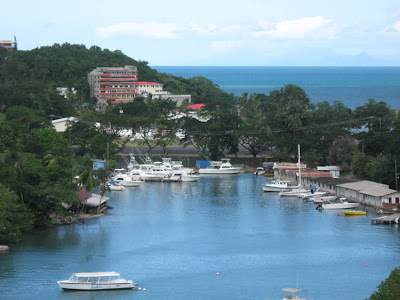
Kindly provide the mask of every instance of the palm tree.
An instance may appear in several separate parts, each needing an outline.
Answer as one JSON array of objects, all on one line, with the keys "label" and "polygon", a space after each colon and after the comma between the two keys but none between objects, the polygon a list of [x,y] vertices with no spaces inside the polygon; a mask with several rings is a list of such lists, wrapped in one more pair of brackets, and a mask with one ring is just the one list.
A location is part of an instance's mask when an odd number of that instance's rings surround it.
[{"label": "palm tree", "polygon": [[[83,159],[83,164],[79,168],[79,174],[77,182],[78,186],[84,186],[86,190],[90,192],[92,189],[100,185],[100,194],[99,205],[100,207],[102,196],[103,198],[106,188],[106,183],[107,179],[108,171],[103,169],[97,170],[93,170],[93,162],[89,155],[85,155]],[[82,206],[82,210],[83,208],[85,206]]]}]

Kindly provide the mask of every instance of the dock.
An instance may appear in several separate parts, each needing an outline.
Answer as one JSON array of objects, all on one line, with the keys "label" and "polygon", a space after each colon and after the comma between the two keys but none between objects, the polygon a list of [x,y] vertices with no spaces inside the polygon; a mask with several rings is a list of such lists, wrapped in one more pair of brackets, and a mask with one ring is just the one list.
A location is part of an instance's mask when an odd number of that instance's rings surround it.
[{"label": "dock", "polygon": [[396,224],[400,222],[400,213],[395,213],[397,214],[392,214],[379,217],[375,218],[372,218],[371,221],[372,224],[389,224],[396,223]]}]

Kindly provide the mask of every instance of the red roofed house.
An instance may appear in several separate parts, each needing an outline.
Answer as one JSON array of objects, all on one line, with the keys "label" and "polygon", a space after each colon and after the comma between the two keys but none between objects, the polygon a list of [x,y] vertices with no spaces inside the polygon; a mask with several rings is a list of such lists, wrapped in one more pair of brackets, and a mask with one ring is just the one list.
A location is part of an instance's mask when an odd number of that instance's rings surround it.
[{"label": "red roofed house", "polygon": [[[273,168],[274,170],[274,177],[284,180],[289,180],[298,182],[299,178],[299,168],[297,163],[275,163]],[[328,177],[330,178],[334,176],[330,172],[320,171],[316,169],[312,168],[307,168],[305,164],[300,164],[302,182],[306,178],[315,178]]]}]

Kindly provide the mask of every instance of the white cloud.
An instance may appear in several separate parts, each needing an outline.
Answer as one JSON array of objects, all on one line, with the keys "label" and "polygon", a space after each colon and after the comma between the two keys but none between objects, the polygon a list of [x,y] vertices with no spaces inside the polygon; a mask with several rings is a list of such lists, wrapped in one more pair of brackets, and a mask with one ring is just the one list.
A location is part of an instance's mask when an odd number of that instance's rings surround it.
[{"label": "white cloud", "polygon": [[183,34],[196,34],[200,36],[204,36],[233,35],[239,31],[241,27],[236,25],[228,25],[204,24],[198,24],[191,22],[186,25],[173,23],[164,23],[148,22],[142,23],[131,22],[127,23],[119,23],[104,27],[100,27],[96,29],[96,34],[104,38],[108,38],[120,35],[125,35],[141,37],[172,39],[182,37]]},{"label": "white cloud", "polygon": [[128,23],[121,23],[115,24],[105,27],[101,27],[96,29],[96,33],[102,37],[107,38],[112,37],[118,35],[125,35],[145,37],[156,38],[162,38],[169,39],[178,37],[178,34],[181,30],[177,24],[171,23],[159,23],[153,22],[139,23],[132,22]]},{"label": "white cloud", "polygon": [[241,41],[225,40],[223,41],[215,41],[211,43],[210,48],[215,52],[225,52],[230,51],[236,48],[241,48],[243,44]]},{"label": "white cloud", "polygon": [[400,32],[400,21],[398,21],[394,23],[393,26],[392,26],[395,31]]},{"label": "white cloud", "polygon": [[213,24],[208,24],[202,25],[191,23],[189,23],[188,26],[189,29],[194,31],[200,34],[201,35],[207,35],[216,32],[217,28],[217,25]]},{"label": "white cloud", "polygon": [[261,27],[261,30],[253,32],[253,37],[261,37],[282,38],[297,39],[306,38],[321,39],[326,38],[331,39],[335,37],[337,30],[330,20],[328,20],[320,16],[315,17],[308,17],[300,19],[283,21],[277,23],[263,22],[259,22],[259,26]]},{"label": "white cloud", "polygon": [[400,31],[400,21],[397,21],[391,25],[384,28],[383,33],[388,36],[397,36]]}]

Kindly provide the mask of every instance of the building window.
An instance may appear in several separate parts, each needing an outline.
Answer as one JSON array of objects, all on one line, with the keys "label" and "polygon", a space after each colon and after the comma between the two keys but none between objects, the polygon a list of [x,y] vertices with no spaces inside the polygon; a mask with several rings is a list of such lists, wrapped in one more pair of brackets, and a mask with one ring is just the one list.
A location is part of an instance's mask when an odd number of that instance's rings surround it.
[{"label": "building window", "polygon": [[388,199],[388,203],[392,203],[392,198],[390,196]]},{"label": "building window", "polygon": [[396,197],[396,203],[400,203],[400,198],[398,197]]}]

